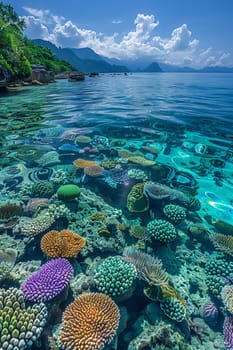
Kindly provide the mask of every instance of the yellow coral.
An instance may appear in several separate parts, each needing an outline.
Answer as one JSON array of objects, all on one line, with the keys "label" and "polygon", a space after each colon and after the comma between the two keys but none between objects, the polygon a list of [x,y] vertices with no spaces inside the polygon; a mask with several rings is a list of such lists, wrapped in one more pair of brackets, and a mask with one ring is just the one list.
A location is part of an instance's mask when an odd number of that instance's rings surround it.
[{"label": "yellow coral", "polygon": [[96,212],[94,213],[90,216],[88,220],[93,221],[104,221],[105,217],[106,219],[106,214],[102,212]]},{"label": "yellow coral", "polygon": [[86,160],[79,158],[73,161],[73,165],[79,168],[83,168],[94,165],[99,165],[98,162],[89,160]]},{"label": "yellow coral", "polygon": [[131,212],[144,212],[148,210],[149,208],[149,202],[148,198],[144,193],[144,187],[145,183],[138,183],[132,187],[127,197],[127,209]]},{"label": "yellow coral", "polygon": [[155,164],[156,162],[145,158],[141,156],[130,156],[132,157],[128,157],[128,161],[133,163],[138,164],[142,166],[151,166]]}]

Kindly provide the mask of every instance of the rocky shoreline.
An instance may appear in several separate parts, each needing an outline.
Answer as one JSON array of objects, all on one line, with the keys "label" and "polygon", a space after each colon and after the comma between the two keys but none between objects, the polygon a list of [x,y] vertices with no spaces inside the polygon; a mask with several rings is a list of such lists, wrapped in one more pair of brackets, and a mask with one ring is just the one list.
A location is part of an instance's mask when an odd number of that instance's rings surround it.
[{"label": "rocky shoreline", "polygon": [[[46,85],[50,83],[54,83],[58,79],[66,79],[71,82],[81,81],[85,80],[85,74],[81,72],[75,71],[68,71],[56,74],[52,71],[48,71],[44,66],[32,65],[32,72],[30,76],[22,80],[18,81],[10,81],[7,77],[1,76],[0,83],[0,92],[6,92],[14,90],[15,88],[27,86],[41,86]],[[94,76],[98,74],[92,73],[91,72],[90,76]]]}]

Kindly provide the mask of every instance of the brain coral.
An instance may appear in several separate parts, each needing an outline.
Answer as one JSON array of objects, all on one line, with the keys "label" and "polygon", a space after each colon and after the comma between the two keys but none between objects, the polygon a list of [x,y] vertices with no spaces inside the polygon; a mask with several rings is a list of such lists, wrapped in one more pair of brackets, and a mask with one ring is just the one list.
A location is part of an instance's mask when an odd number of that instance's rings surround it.
[{"label": "brain coral", "polygon": [[9,288],[8,290],[0,289],[0,349],[8,349],[6,350],[14,349],[19,350],[28,349],[40,336],[46,322],[47,314],[46,306],[42,303],[31,306],[26,308],[23,293],[19,290],[15,288]]},{"label": "brain coral", "polygon": [[89,294],[84,294],[75,299],[75,301],[67,307],[63,315],[63,320],[59,337],[59,342],[63,349],[82,350],[94,350],[103,349],[106,343],[110,343],[114,336],[118,327],[120,314],[117,306],[109,296],[99,293],[91,293]]},{"label": "brain coral", "polygon": [[47,301],[51,299],[60,293],[68,284],[73,274],[73,267],[66,259],[58,258],[50,261],[41,266],[38,271],[31,275],[22,286],[21,288],[24,294],[25,299],[36,302]]},{"label": "brain coral", "polygon": [[85,247],[86,241],[84,238],[70,230],[64,230],[60,231],[52,230],[44,235],[41,241],[41,249],[48,257],[55,258],[66,258],[75,257],[79,253],[81,249]]}]

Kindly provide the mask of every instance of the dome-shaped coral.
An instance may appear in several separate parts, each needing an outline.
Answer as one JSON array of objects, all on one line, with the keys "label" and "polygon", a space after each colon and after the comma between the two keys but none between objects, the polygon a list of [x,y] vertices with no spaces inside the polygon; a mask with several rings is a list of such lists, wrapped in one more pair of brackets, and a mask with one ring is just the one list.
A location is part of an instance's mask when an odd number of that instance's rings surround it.
[{"label": "dome-shaped coral", "polygon": [[41,266],[38,271],[31,275],[22,286],[21,289],[23,293],[26,300],[38,302],[47,301],[53,298],[61,292],[68,284],[73,275],[73,268],[69,261],[65,259],[60,258],[54,259]]},{"label": "dome-shaped coral", "polygon": [[57,193],[58,198],[64,201],[71,201],[78,197],[79,197],[80,193],[80,189],[77,185],[71,184],[65,184],[67,185],[62,185],[58,188]]},{"label": "dome-shaped coral", "polygon": [[160,220],[154,220],[150,221],[147,225],[147,231],[152,238],[154,240],[163,243],[168,243],[176,239],[177,235],[177,232],[173,224],[169,223],[168,221],[159,219]]},{"label": "dome-shaped coral", "polygon": [[117,306],[113,300],[109,296],[99,293],[92,293],[88,294],[84,294],[75,299],[75,301],[67,307],[63,315],[63,320],[59,337],[59,342],[63,349],[82,350],[94,350],[103,349],[104,345],[111,342],[115,334],[118,327],[120,314]]},{"label": "dome-shaped coral", "polygon": [[85,247],[86,241],[84,238],[70,230],[63,230],[61,231],[51,230],[42,237],[41,242],[41,249],[48,257],[55,258],[59,257],[63,258],[67,258],[74,257]]},{"label": "dome-shaped coral", "polygon": [[128,291],[132,287],[133,283],[137,276],[137,272],[136,268],[133,264],[129,264],[123,260],[121,256],[112,256],[114,257],[109,257],[105,259],[100,263],[94,276],[94,282],[96,287],[98,291],[103,292],[106,294],[114,296],[118,296],[122,295]]},{"label": "dome-shaped coral", "polygon": [[186,212],[185,208],[182,207],[178,205],[172,204],[167,204],[163,209],[163,211],[165,215],[172,223],[177,224],[181,223],[186,217]]}]

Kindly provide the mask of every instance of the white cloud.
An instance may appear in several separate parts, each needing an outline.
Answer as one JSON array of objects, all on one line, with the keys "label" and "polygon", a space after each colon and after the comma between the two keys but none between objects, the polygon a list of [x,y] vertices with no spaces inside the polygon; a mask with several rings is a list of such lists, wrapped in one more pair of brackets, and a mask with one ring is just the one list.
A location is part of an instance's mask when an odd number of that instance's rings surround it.
[{"label": "white cloud", "polygon": [[[201,67],[207,65],[225,65],[230,64],[231,60],[230,54],[222,52],[215,52],[212,48],[202,49],[201,50],[199,40],[193,37],[192,33],[188,28],[187,24],[183,24],[179,27],[174,29],[169,38],[163,38],[154,34],[160,22],[152,15],[138,14],[135,19],[134,24],[134,29],[122,36],[118,33],[108,36],[90,29],[84,29],[79,27],[71,21],[53,14],[48,10],[40,10],[27,7],[23,8],[30,14],[24,17],[27,26],[26,33],[30,38],[40,38],[53,42],[55,45],[63,47],[90,47],[99,54],[120,59],[138,59],[144,57],[152,61],[159,61],[170,64],[185,65],[195,67]],[[120,23],[120,21],[113,21],[113,23]]]},{"label": "white cloud", "polygon": [[112,22],[110,23],[115,24],[121,24],[122,22],[122,20],[112,20]]}]

